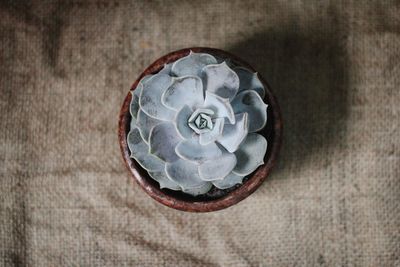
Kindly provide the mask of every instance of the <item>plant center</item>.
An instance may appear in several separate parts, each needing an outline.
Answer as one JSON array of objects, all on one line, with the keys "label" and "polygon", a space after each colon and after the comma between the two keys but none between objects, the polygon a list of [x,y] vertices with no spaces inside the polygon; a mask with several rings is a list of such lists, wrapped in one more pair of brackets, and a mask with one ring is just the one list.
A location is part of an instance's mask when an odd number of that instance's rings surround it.
[{"label": "plant center", "polygon": [[200,113],[196,118],[194,122],[197,128],[200,129],[204,129],[206,128],[211,129],[212,127],[212,123],[211,118],[207,115],[208,114]]},{"label": "plant center", "polygon": [[195,115],[191,117],[194,118],[190,121],[189,119],[189,127],[193,129],[192,130],[199,134],[202,133],[210,131],[213,127],[213,123],[212,122],[211,117],[209,114],[200,112],[201,113],[196,114],[192,114]]},{"label": "plant center", "polygon": [[200,109],[195,110],[189,118],[188,121],[188,125],[192,130],[198,134],[208,132],[213,129],[212,115],[214,115],[214,113],[212,110],[208,109],[198,108]]}]

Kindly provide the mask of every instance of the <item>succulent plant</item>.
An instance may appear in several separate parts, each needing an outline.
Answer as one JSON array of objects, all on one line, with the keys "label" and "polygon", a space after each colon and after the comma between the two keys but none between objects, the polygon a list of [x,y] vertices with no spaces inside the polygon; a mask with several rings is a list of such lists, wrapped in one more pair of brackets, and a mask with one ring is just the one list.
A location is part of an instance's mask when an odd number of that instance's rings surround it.
[{"label": "succulent plant", "polygon": [[162,70],[155,74],[143,77],[132,92],[130,111],[132,118],[127,140],[131,155],[161,187],[182,191],[194,196],[206,193],[214,186],[220,189],[226,189],[242,182],[244,178],[264,163],[263,159],[267,149],[267,140],[257,132],[265,127],[267,120],[267,106],[263,100],[265,92],[262,84],[255,73],[243,67],[216,58],[210,54],[189,52],[190,54],[164,66]]}]

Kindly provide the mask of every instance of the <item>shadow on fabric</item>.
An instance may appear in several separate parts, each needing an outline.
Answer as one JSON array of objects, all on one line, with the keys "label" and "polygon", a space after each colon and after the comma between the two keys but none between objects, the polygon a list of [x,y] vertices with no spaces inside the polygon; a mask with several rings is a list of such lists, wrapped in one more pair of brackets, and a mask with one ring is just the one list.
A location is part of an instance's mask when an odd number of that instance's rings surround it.
[{"label": "shadow on fabric", "polygon": [[282,31],[276,30],[268,30],[259,33],[227,49],[247,61],[266,79],[277,98],[282,111],[284,132],[282,149],[278,162],[277,170],[272,177],[278,178],[284,169],[297,172],[306,167],[314,161],[319,162],[319,166],[330,164],[332,153],[342,146],[346,131],[348,76],[348,61],[345,46],[346,38],[345,31],[337,29],[331,25],[328,29],[318,26],[301,29],[294,24],[289,27],[282,27]]}]

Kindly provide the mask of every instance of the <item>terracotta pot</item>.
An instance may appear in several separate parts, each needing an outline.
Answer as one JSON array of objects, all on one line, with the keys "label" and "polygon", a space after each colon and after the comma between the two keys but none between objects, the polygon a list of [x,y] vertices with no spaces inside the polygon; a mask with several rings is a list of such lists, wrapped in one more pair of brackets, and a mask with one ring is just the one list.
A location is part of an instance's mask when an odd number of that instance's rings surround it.
[{"label": "terracotta pot", "polygon": [[[127,143],[127,135],[130,129],[130,124],[131,116],[129,110],[132,95],[128,93],[123,103],[119,117],[119,127],[118,131],[120,147],[125,164],[128,169],[130,174],[137,183],[146,193],[159,202],[165,205],[179,210],[195,212],[206,212],[219,210],[234,205],[248,196],[256,190],[268,176],[276,162],[282,139],[282,122],[280,110],[276,99],[265,80],[259,74],[259,77],[265,87],[266,93],[264,100],[268,105],[267,114],[268,118],[266,127],[260,132],[267,140],[268,146],[263,165],[243,180],[243,184],[228,189],[222,190],[213,187],[207,194],[195,197],[183,193],[183,192],[166,189],[160,189],[158,183],[151,178],[148,174],[134,159],[130,158],[130,152]],[[144,71],[132,85],[131,90],[134,90],[143,76],[156,73],[162,69],[165,64],[173,62],[182,57],[188,55],[190,51],[207,53],[225,59],[229,59],[238,65],[243,66],[255,71],[250,65],[237,57],[227,52],[218,49],[198,47],[179,50],[168,54],[157,60],[147,68]]]}]

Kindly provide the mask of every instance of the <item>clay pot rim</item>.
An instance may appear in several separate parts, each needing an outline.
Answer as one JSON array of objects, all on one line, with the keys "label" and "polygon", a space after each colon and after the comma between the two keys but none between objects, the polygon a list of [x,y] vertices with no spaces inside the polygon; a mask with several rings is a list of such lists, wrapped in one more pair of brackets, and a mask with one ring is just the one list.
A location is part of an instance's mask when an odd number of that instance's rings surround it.
[{"label": "clay pot rim", "polygon": [[[178,210],[194,212],[204,212],[215,211],[229,207],[244,199],[254,192],[263,182],[267,178],[276,162],[281,145],[282,139],[282,121],[280,109],[275,96],[271,91],[270,87],[260,74],[258,74],[261,81],[265,87],[266,94],[264,98],[269,106],[269,108],[273,117],[272,133],[273,141],[267,139],[268,143],[267,153],[264,159],[265,163],[252,173],[244,183],[232,191],[221,197],[216,199],[204,200],[185,200],[175,197],[173,191],[159,188],[157,183],[145,172],[143,172],[135,160],[130,158],[129,149],[127,143],[127,135],[129,131],[131,116],[129,110],[132,94],[128,93],[123,103],[119,116],[118,136],[121,150],[125,165],[139,186],[149,195],[157,201],[167,206]],[[182,57],[188,55],[190,51],[208,53],[221,58],[229,58],[243,66],[254,71],[257,71],[246,62],[234,55],[220,49],[204,47],[191,47],[172,52],[158,59],[145,69],[131,87],[130,91],[134,90],[141,79],[146,75],[158,72],[167,63],[173,62]],[[271,118],[267,117],[270,124]]]}]

